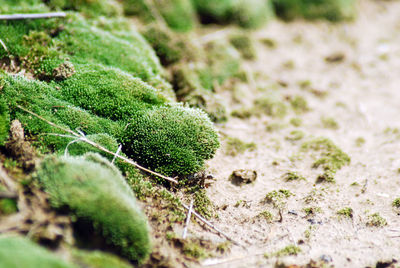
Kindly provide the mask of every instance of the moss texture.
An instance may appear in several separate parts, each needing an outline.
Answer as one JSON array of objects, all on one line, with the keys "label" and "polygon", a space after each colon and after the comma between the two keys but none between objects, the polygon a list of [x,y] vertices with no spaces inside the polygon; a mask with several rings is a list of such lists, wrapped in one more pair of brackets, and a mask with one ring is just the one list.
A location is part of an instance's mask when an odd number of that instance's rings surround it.
[{"label": "moss texture", "polygon": [[72,250],[72,261],[81,267],[94,268],[133,268],[130,264],[111,254],[99,251]]},{"label": "moss texture", "polygon": [[14,236],[16,237],[9,236],[11,237],[4,236],[0,236],[0,267],[5,268],[19,268],[23,267],[38,268],[76,268],[77,266],[69,264],[63,261],[59,258],[47,250],[39,246],[25,238]]},{"label": "moss texture", "polygon": [[303,18],[311,20],[318,19],[326,19],[330,21],[337,21],[349,19],[353,18],[355,13],[355,8],[356,0],[272,0],[276,13],[280,17],[286,20],[292,20],[296,18]]},{"label": "moss texture", "polygon": [[0,99],[0,146],[3,146],[8,137],[9,131],[10,122],[9,111],[8,107],[4,99]]},{"label": "moss texture", "polygon": [[230,23],[234,23],[246,28],[255,28],[261,26],[273,16],[273,12],[271,6],[270,0],[223,0],[219,1],[209,0],[192,0],[197,11],[201,18],[202,22],[208,23],[213,22],[225,24]]},{"label": "moss texture", "polygon": [[212,158],[219,145],[219,140],[213,125],[206,114],[199,109],[189,108],[176,105],[169,107],[161,107],[148,110],[134,117],[131,124],[129,124],[122,139],[126,153],[131,156],[141,164],[169,175],[176,174],[180,174],[184,175],[199,171],[203,166],[204,160]]},{"label": "moss texture", "polygon": [[122,7],[118,1],[114,0],[48,0],[47,4],[50,8],[60,10],[65,10],[78,11],[88,16],[94,17],[99,15],[108,16],[117,16],[122,15]]},{"label": "moss texture", "polygon": [[56,208],[62,208],[66,206],[79,218],[91,221],[96,231],[105,238],[109,244],[130,260],[139,261],[146,259],[150,252],[150,245],[147,222],[144,216],[136,203],[133,193],[118,170],[114,167],[105,159],[96,154],[87,154],[82,157],[59,157],[49,156],[42,162],[38,170],[37,176],[39,180],[43,185],[45,190],[49,195],[51,205]]}]

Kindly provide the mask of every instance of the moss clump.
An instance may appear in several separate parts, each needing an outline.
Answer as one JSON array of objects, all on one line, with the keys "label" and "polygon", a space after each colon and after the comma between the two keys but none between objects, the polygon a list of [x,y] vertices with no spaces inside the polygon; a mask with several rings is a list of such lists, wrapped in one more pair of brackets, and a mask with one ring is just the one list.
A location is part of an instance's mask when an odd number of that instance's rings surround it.
[{"label": "moss clump", "polygon": [[8,237],[4,235],[0,237],[0,253],[1,267],[14,268],[28,267],[35,268],[76,268],[76,266],[66,263],[62,260],[47,250],[37,245],[25,238],[19,237]]},{"label": "moss clump", "polygon": [[276,117],[281,118],[285,117],[287,113],[287,106],[285,105],[277,94],[268,94],[265,96],[263,96],[258,99],[254,102],[254,109],[256,109],[256,112],[264,113],[272,117]]},{"label": "moss clump", "polygon": [[345,208],[338,210],[337,213],[340,217],[341,216],[349,218],[353,218],[353,212],[354,212],[352,208],[348,207],[345,207]]},{"label": "moss clump", "polygon": [[245,59],[252,60],[256,58],[256,52],[253,44],[251,38],[247,35],[243,33],[233,34],[229,39],[231,44],[240,52],[241,56]]},{"label": "moss clump", "polygon": [[7,215],[12,214],[18,211],[18,209],[16,201],[17,200],[5,198],[0,200],[0,215]]},{"label": "moss clump", "polygon": [[130,264],[122,260],[116,256],[111,254],[99,251],[72,250],[72,261],[81,267],[96,268],[133,268]]},{"label": "moss clump", "polygon": [[290,104],[295,113],[304,113],[309,111],[310,109],[307,102],[305,98],[301,96],[295,96],[290,98]]},{"label": "moss clump", "polygon": [[400,198],[396,198],[392,203],[392,206],[396,208],[400,208]]},{"label": "moss clump", "polygon": [[194,173],[202,169],[205,161],[211,158],[219,146],[219,141],[218,136],[213,125],[205,113],[198,109],[184,107],[176,105],[169,107],[161,107],[147,110],[135,116],[127,127],[122,140],[124,147],[126,153],[135,159],[138,163],[156,170],[165,174],[171,175],[178,174],[182,175]]},{"label": "moss clump", "polygon": [[351,158],[339,148],[330,140],[324,137],[320,137],[313,140],[303,143],[301,149],[303,151],[312,151],[316,152],[321,156],[313,164],[313,168],[323,167],[324,173],[318,176],[318,181],[323,181],[332,182],[336,181],[334,177],[337,171],[341,169],[344,166],[350,164]]},{"label": "moss clump", "polygon": [[[5,100],[3,98],[1,99],[0,100],[0,146],[3,146],[9,135],[10,119],[9,114],[9,110]],[[0,87],[1,89],[1,85]]]},{"label": "moss clump", "polygon": [[339,129],[339,125],[335,119],[330,117],[322,117],[321,120],[322,126],[325,128],[336,130]]},{"label": "moss clump", "polygon": [[200,214],[207,219],[209,219],[215,216],[216,214],[215,209],[213,204],[206,194],[206,193],[205,189],[202,189],[195,185],[194,189],[191,189],[192,192],[194,192],[194,207],[199,214]]},{"label": "moss clump", "polygon": [[118,170],[114,167],[106,160],[98,155],[94,154],[88,154],[83,157],[63,157],[57,158],[53,156],[47,157],[41,164],[38,169],[37,176],[39,181],[43,184],[45,191],[49,194],[51,205],[56,208],[63,208],[67,207],[80,219],[84,219],[92,222],[96,232],[104,237],[109,244],[110,244],[124,256],[131,260],[138,261],[142,261],[150,254],[150,244],[146,220],[136,203],[134,195]]},{"label": "moss clump", "polygon": [[370,226],[378,227],[382,227],[386,225],[387,225],[387,221],[378,213],[373,213],[375,214],[368,215],[366,225],[372,227]]},{"label": "moss clump", "polygon": [[245,142],[237,138],[228,137],[226,143],[226,154],[233,156],[235,156],[239,154],[241,154],[248,150],[250,151],[254,151],[257,147],[255,143],[254,142],[248,143]]},{"label": "moss clump", "polygon": [[302,122],[302,119],[297,117],[293,118],[291,118],[289,122],[289,123],[295,127],[297,127],[301,126]]},{"label": "moss clump", "polygon": [[355,7],[356,1],[352,0],[272,0],[276,13],[280,17],[285,20],[292,20],[300,17],[311,20],[318,19],[326,19],[330,21],[337,21],[350,19],[354,17],[355,11]]},{"label": "moss clump", "polygon": [[293,181],[306,180],[306,178],[298,173],[299,172],[294,171],[290,171],[286,173],[283,176],[283,178],[287,181]]},{"label": "moss clump", "polygon": [[299,246],[291,245],[289,245],[284,248],[273,253],[268,253],[264,254],[265,259],[266,258],[277,257],[294,256],[297,255],[302,252],[301,248],[297,247]]},{"label": "moss clump", "polygon": [[294,130],[289,133],[289,136],[286,136],[285,139],[291,141],[297,141],[303,139],[305,135],[303,131],[298,130]]},{"label": "moss clump", "polygon": [[205,258],[209,255],[199,242],[195,241],[189,241],[185,243],[184,242],[183,248],[182,250],[184,255],[197,259],[201,259]]},{"label": "moss clump", "polygon": [[158,105],[164,104],[167,100],[158,91],[141,80],[121,71],[117,69],[104,67],[100,65],[87,65],[80,66],[76,74],[72,77],[60,83],[61,88],[60,92],[64,100],[89,111],[96,115],[114,120],[127,120],[142,110]]},{"label": "moss clump", "polygon": [[272,222],[272,221],[274,217],[272,213],[266,210],[264,211],[263,211],[257,215],[257,217],[265,219],[268,222]]},{"label": "moss clump", "polygon": [[290,196],[295,195],[288,190],[282,189],[278,190],[279,191],[274,190],[270,192],[266,195],[265,200],[267,203],[271,203],[277,208],[281,208],[286,204],[285,199],[289,198]]},{"label": "moss clump", "polygon": [[205,0],[192,0],[203,23],[208,23],[215,22],[223,24],[234,23],[246,28],[255,28],[261,26],[273,16],[273,13],[270,1],[258,0],[252,0],[248,1],[242,0],[225,0],[221,1]]},{"label": "moss clump", "polygon": [[358,148],[359,147],[363,146],[366,142],[365,138],[361,137],[359,137],[355,140],[355,144]]},{"label": "moss clump", "polygon": [[316,215],[317,214],[322,212],[322,209],[319,207],[307,207],[302,210],[305,212],[306,216]]},{"label": "moss clump", "polygon": [[78,11],[88,16],[94,17],[102,15],[108,17],[113,16],[117,16],[122,15],[122,7],[118,1],[114,0],[50,0],[46,3],[50,8],[55,9]]}]

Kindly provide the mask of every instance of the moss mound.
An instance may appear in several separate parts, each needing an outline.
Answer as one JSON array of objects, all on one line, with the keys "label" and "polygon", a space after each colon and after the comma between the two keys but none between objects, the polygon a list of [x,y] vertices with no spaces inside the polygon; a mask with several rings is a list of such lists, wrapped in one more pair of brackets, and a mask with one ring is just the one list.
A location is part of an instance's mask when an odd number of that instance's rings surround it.
[{"label": "moss mound", "polygon": [[76,250],[72,250],[72,256],[73,262],[81,267],[96,268],[132,268],[132,266],[126,262],[115,256],[111,254],[99,251],[92,251]]},{"label": "moss mound", "polygon": [[207,23],[220,23],[225,24],[230,23],[234,23],[246,28],[255,28],[261,26],[270,19],[273,15],[271,4],[269,0],[223,0],[219,1],[209,0],[192,0],[201,18],[202,22]]},{"label": "moss mound", "polygon": [[50,0],[46,1],[48,6],[53,9],[69,10],[82,12],[84,14],[92,17],[101,15],[106,16],[117,16],[122,15],[122,7],[118,1],[112,0]]},{"label": "moss mound", "polygon": [[275,9],[278,16],[285,20],[292,20],[296,18],[303,18],[311,20],[318,19],[326,19],[330,21],[337,21],[349,19],[353,18],[355,14],[355,8],[356,0],[272,0]]},{"label": "moss mound", "polygon": [[165,174],[170,175],[182,174],[183,175],[193,173],[198,171],[204,166],[204,160],[212,158],[219,145],[219,141],[213,125],[204,112],[198,109],[182,107],[183,106],[173,106],[171,107],[161,107],[148,110],[133,118],[132,123],[128,126],[122,139],[126,153],[142,164]]},{"label": "moss mound", "polygon": [[124,256],[131,260],[138,261],[143,261],[150,254],[150,244],[146,219],[140,210],[137,204],[134,196],[131,190],[118,170],[114,167],[105,159],[96,154],[88,154],[82,157],[62,157],[58,158],[53,156],[47,157],[40,165],[37,175],[39,180],[43,185],[45,190],[50,196],[51,205],[56,208],[61,208],[66,206],[79,218],[91,221],[96,231],[100,234],[116,249]]},{"label": "moss mound", "polygon": [[0,146],[3,146],[8,137],[9,127],[10,121],[8,107],[4,99],[0,99]]},{"label": "moss mound", "polygon": [[8,237],[4,235],[0,237],[0,267],[5,268],[19,268],[23,267],[38,268],[73,268],[77,266],[66,263],[56,256],[51,253],[47,250],[39,246],[25,238],[19,237]]}]

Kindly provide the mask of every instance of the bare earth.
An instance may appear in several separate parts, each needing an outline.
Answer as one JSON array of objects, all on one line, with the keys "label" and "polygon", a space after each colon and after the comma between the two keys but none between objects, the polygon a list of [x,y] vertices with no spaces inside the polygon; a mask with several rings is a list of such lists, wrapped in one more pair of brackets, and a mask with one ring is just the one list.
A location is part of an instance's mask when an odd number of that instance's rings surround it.
[{"label": "bare earth", "polygon": [[[297,245],[303,251],[296,256],[279,257],[279,261],[289,264],[307,264],[311,259],[319,260],[323,254],[336,267],[358,267],[373,266],[378,262],[400,258],[400,216],[392,205],[394,199],[400,197],[400,134],[393,129],[400,128],[400,1],[379,1],[365,0],[360,2],[360,13],[356,22],[334,25],[322,22],[312,23],[297,21],[293,23],[272,22],[264,29],[254,34],[259,40],[270,38],[276,42],[276,49],[267,48],[261,41],[257,44],[258,56],[256,61],[247,63],[255,74],[253,86],[243,86],[229,92],[221,92],[233,108],[239,108],[265,93],[260,88],[277,88],[282,96],[303,95],[311,108],[309,112],[297,116],[293,111],[283,119],[266,117],[244,119],[232,118],[225,124],[218,126],[222,137],[223,147],[208,165],[216,180],[207,190],[207,194],[217,207],[218,218],[211,221],[247,248],[232,245],[230,252],[219,258],[215,267],[272,267],[277,261],[277,257],[264,258],[263,254],[275,252],[289,245]],[[319,170],[312,168],[313,159],[309,153],[299,153],[301,144],[313,137],[327,137],[351,157],[351,164],[342,168],[336,175],[336,183],[315,183]],[[224,146],[226,136],[239,138],[244,141],[256,143],[257,148],[234,157],[227,155]],[[280,222],[279,211],[270,204],[262,202],[268,192],[285,188],[295,194],[287,199],[287,203],[282,210],[282,218]],[[241,168],[255,170],[258,174],[256,182],[239,187],[231,183],[229,177],[233,171]],[[198,226],[192,226],[190,232],[194,235],[218,241],[224,240]],[[389,223],[382,227],[367,226],[368,216],[377,212]],[[296,171],[308,180],[287,182],[281,177],[288,171]],[[339,129],[330,129],[322,126],[320,117],[332,117],[337,121]],[[290,141],[284,138],[295,129],[303,131],[306,137],[299,141]],[[342,53],[346,56],[342,62],[328,64],[324,58],[335,53]],[[353,209],[353,218],[338,217],[337,211],[347,206]],[[275,216],[271,222],[256,215],[265,210],[269,211]],[[308,207],[319,207],[321,211],[307,217],[303,210]],[[297,128],[288,123],[292,117],[300,117],[304,123]],[[279,122],[284,128],[267,132],[266,125]],[[308,89],[302,89],[298,84],[308,80]],[[361,145],[355,142],[361,136],[366,142]],[[322,92],[327,92],[325,99],[317,95]],[[203,265],[211,262],[215,260],[204,260]],[[307,196],[315,199],[307,202]],[[238,200],[244,200],[236,207]]]}]

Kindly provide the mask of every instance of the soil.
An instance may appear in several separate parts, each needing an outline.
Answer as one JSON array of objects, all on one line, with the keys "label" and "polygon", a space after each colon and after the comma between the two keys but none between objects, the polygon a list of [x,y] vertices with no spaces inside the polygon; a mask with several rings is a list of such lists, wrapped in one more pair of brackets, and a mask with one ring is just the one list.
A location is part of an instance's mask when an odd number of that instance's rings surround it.
[{"label": "soil", "polygon": [[[229,253],[215,259],[203,260],[203,264],[218,267],[272,267],[278,260],[288,264],[304,265],[313,260],[323,259],[336,267],[356,267],[375,266],[378,261],[389,261],[400,258],[400,213],[391,205],[394,199],[400,197],[400,122],[397,117],[400,113],[400,45],[400,2],[362,0],[360,4],[358,18],[353,22],[337,24],[298,21],[287,24],[276,20],[254,34],[257,39],[258,59],[245,63],[254,74],[254,82],[221,93],[234,109],[243,107],[265,94],[265,89],[276,88],[280,95],[288,99],[299,94],[305,98],[310,108],[308,112],[297,114],[293,112],[284,118],[259,117],[253,116],[247,119],[232,118],[226,123],[218,126],[224,144],[213,160],[209,161],[208,168],[216,180],[207,190],[207,194],[218,209],[218,217],[210,221],[244,246],[232,245]],[[330,139],[343,151],[351,157],[351,164],[340,169],[335,176],[335,183],[316,183],[316,178],[321,171],[311,167],[315,159],[311,153],[300,152],[301,143],[314,137],[325,137]],[[233,156],[225,153],[226,137],[236,137],[248,143],[254,142],[257,149]],[[229,180],[233,171],[238,169],[255,170],[258,175],[254,183],[237,186]],[[294,194],[286,199],[277,207],[265,201],[266,193],[284,188]],[[189,228],[190,235],[218,241],[225,239],[194,225]],[[277,257],[272,254],[290,245],[298,246],[302,251],[296,255]],[[369,215],[377,213],[387,221],[386,226],[371,226]],[[287,181],[283,177],[287,172],[296,172],[307,179]],[[306,135],[300,140],[286,139],[292,130],[301,130]],[[336,213],[346,207],[352,208],[352,213],[347,217]],[[293,118],[301,118],[302,126],[296,127],[288,122]],[[322,123],[322,118],[333,118],[337,126]],[[275,48],[265,46],[262,41],[267,38],[275,43]],[[272,213],[272,219],[258,216],[264,210]],[[281,125],[278,129],[267,131],[267,125]],[[264,253],[269,253],[269,258],[264,257]]]}]

